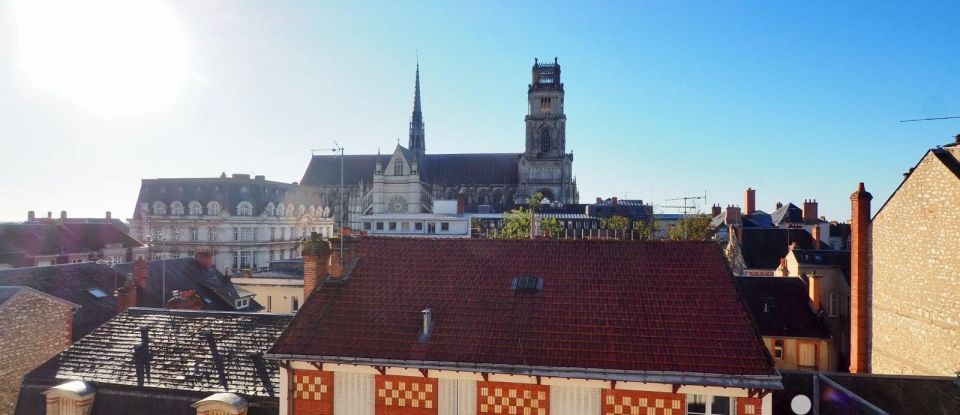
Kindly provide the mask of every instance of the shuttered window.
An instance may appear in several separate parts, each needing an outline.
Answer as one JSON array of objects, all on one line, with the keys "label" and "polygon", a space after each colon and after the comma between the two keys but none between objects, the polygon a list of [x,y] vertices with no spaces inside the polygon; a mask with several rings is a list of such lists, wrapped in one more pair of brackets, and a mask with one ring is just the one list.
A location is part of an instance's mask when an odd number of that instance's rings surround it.
[{"label": "shuttered window", "polygon": [[600,388],[594,388],[576,387],[560,386],[551,386],[550,396],[551,398],[551,415],[599,415],[601,411],[600,396]]},{"label": "shuttered window", "polygon": [[363,374],[336,372],[334,378],[334,388],[336,392],[334,395],[334,415],[374,415],[375,409],[374,397],[375,397],[374,375],[368,374]]},{"label": "shuttered window", "polygon": [[810,368],[815,369],[817,365],[816,363],[817,349],[815,344],[811,343],[798,343],[798,365],[802,368]]}]

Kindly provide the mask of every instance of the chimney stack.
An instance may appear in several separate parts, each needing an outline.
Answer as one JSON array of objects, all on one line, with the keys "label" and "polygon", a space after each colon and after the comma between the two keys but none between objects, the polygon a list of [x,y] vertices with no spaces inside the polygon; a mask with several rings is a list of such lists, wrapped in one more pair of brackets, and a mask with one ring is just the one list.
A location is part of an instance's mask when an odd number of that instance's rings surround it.
[{"label": "chimney stack", "polygon": [[60,213],[60,220],[63,221],[67,219],[67,211],[63,210]]},{"label": "chimney stack", "polygon": [[778,210],[782,208],[783,206],[782,202],[780,202],[778,201],[775,206],[775,210]]},{"label": "chimney stack", "polygon": [[755,199],[755,190],[749,187],[745,192],[744,214],[749,215],[756,211],[755,206],[756,208]]},{"label": "chimney stack", "polygon": [[47,213],[47,218],[48,220],[52,220],[52,213],[53,212],[49,211]]},{"label": "chimney stack", "polygon": [[202,268],[207,269],[212,268],[214,264],[213,253],[204,251],[197,251],[195,254],[195,260]]},{"label": "chimney stack", "polygon": [[813,310],[816,314],[820,312],[822,308],[821,295],[821,282],[822,276],[812,273],[808,275],[808,292],[811,302]]},{"label": "chimney stack", "polygon": [[326,241],[322,240],[316,232],[312,232],[309,240],[304,243],[302,252],[304,271],[304,301],[313,292],[319,281],[322,281],[329,276],[329,265],[331,254],[330,244]]},{"label": "chimney stack", "polygon": [[813,224],[812,232],[813,248],[818,250],[821,249],[821,227],[819,223]]},{"label": "chimney stack", "polygon": [[803,216],[803,221],[807,223],[814,223],[818,222],[818,202],[813,199],[809,200],[804,200],[802,212]]},{"label": "chimney stack", "polygon": [[741,222],[741,208],[736,206],[728,205],[725,212],[725,223],[729,225],[739,225]]},{"label": "chimney stack", "polygon": [[122,312],[128,308],[137,306],[138,288],[133,281],[132,274],[129,273],[123,284],[114,294],[117,304],[117,311],[118,313]]},{"label": "chimney stack", "polygon": [[718,204],[714,204],[711,209],[712,217],[716,217],[722,213],[722,207]]},{"label": "chimney stack", "polygon": [[146,290],[148,283],[148,265],[147,261],[141,258],[137,260],[133,263],[133,269],[132,278],[136,286],[141,290]]},{"label": "chimney stack", "polygon": [[618,206],[618,197],[615,196],[611,198],[611,203],[614,207]]},{"label": "chimney stack", "polygon": [[203,300],[198,296],[194,290],[179,291],[173,290],[171,298],[166,302],[167,309],[180,310],[203,310]]},{"label": "chimney stack", "polygon": [[596,204],[599,204],[603,202],[603,201],[601,197],[597,197],[596,200]]},{"label": "chimney stack", "polygon": [[105,216],[106,219],[108,220],[112,219],[112,216],[111,211],[106,211]]},{"label": "chimney stack", "polygon": [[870,347],[869,343],[871,324],[871,318],[869,305],[871,280],[869,265],[870,243],[870,220],[872,195],[865,190],[864,183],[860,182],[856,192],[851,194],[851,281],[851,326],[850,373],[870,373]]},{"label": "chimney stack", "polygon": [[462,187],[458,192],[457,197],[457,214],[461,214],[465,213],[466,206],[465,205],[465,191]]},{"label": "chimney stack", "polygon": [[32,211],[28,211],[28,221],[31,222],[35,221],[35,212],[31,210]]},{"label": "chimney stack", "polygon": [[431,330],[432,322],[432,309],[428,308],[423,310],[422,309],[423,322],[421,334],[421,337],[429,336]]}]

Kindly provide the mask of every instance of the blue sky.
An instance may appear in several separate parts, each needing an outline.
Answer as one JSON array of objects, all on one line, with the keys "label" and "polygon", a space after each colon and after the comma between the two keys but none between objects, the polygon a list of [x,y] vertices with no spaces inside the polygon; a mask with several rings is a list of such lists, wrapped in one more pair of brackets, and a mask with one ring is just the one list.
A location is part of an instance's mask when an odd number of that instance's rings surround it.
[{"label": "blue sky", "polygon": [[188,78],[176,98],[164,109],[147,113],[104,117],[30,84],[19,61],[17,22],[7,3],[0,6],[0,123],[3,127],[0,199],[0,220],[22,220],[28,211],[69,211],[71,216],[101,216],[106,209],[125,219],[131,214],[141,178],[218,176],[221,172],[265,174],[269,180],[299,181],[313,148],[329,147],[335,139],[351,153],[389,152],[399,139],[406,145],[416,55],[420,56],[427,152],[519,152],[523,149],[527,86],[534,57],[560,60],[566,89],[567,145],[575,154],[574,168],[583,201],[614,195],[661,203],[670,198],[708,193],[709,203],[741,204],[745,187],[757,188],[758,208],[770,211],[776,202],[818,198],[822,215],[839,220],[849,219],[849,195],[862,180],[880,205],[927,148],[946,143],[960,130],[960,120],[898,124],[901,119],[960,115],[960,57],[956,17],[960,15],[960,2],[861,2],[784,4],[780,2],[353,2],[238,2],[195,0],[167,2],[188,41]]}]

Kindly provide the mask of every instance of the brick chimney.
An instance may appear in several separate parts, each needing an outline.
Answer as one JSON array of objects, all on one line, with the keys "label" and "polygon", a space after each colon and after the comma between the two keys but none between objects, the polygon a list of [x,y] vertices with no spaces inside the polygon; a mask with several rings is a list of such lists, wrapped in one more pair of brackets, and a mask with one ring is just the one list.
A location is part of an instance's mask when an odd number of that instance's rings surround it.
[{"label": "brick chimney", "polygon": [[725,223],[729,225],[739,225],[741,222],[741,208],[737,206],[727,205],[725,212]]},{"label": "brick chimney", "polygon": [[597,197],[596,200],[596,204],[599,204],[603,202],[603,201],[601,197]]},{"label": "brick chimney", "polygon": [[822,276],[812,273],[808,275],[808,294],[810,298],[812,306],[814,312],[818,313],[822,310],[821,293]]},{"label": "brick chimney", "polygon": [[715,217],[721,214],[723,209],[720,205],[716,204],[714,204],[711,209],[712,217]]},{"label": "brick chimney", "polygon": [[207,269],[212,268],[214,264],[213,255],[211,252],[201,251],[197,251],[195,254],[195,260],[202,268]]},{"label": "brick chimney", "polygon": [[187,290],[185,291],[173,291],[171,298],[167,302],[167,308],[177,310],[202,310],[203,306],[203,301],[196,293],[194,290]]},{"label": "brick chimney", "polygon": [[614,207],[618,206],[618,197],[615,196],[611,198],[611,203]]},{"label": "brick chimney", "polygon": [[803,221],[807,223],[813,223],[818,222],[818,202],[812,199],[810,200],[804,200],[803,207]]},{"label": "brick chimney", "polygon": [[862,181],[855,192],[851,194],[851,303],[851,326],[850,373],[870,373],[870,342],[871,316],[869,303],[871,279],[869,265],[870,243],[870,220],[872,195],[866,191]]},{"label": "brick chimney", "polygon": [[35,212],[31,210],[32,211],[28,211],[28,221],[31,222],[35,221]]},{"label": "brick chimney", "polygon": [[813,249],[821,249],[821,227],[819,223],[813,225],[812,231]]},{"label": "brick chimney", "polygon": [[747,187],[749,188],[745,191],[744,214],[750,215],[756,211],[755,194],[756,191],[754,189]]},{"label": "brick chimney", "polygon": [[329,264],[331,253],[330,245],[327,241],[320,239],[318,233],[312,232],[309,240],[304,242],[302,252],[304,271],[304,301],[313,292],[319,281],[322,281],[329,276]]},{"label": "brick chimney", "polygon": [[146,290],[148,282],[148,269],[149,269],[147,261],[141,258],[137,260],[133,263],[133,270],[132,277],[135,284],[140,290]]},{"label": "brick chimney", "polygon": [[[343,270],[341,270],[341,263],[340,259],[341,249],[340,244],[341,238],[329,238],[329,246],[330,252],[328,265],[329,277],[332,279],[340,279],[343,275]],[[344,267],[348,266],[355,256],[357,244],[359,244],[360,238],[347,236],[343,238],[343,259],[342,263]]]},{"label": "brick chimney", "polygon": [[465,195],[465,191],[462,187],[457,194],[457,214],[461,214],[465,213],[466,206]]},{"label": "brick chimney", "polygon": [[122,312],[128,308],[137,306],[138,288],[133,280],[132,274],[128,274],[127,278],[121,287],[114,293],[117,303],[117,311],[118,313]]}]

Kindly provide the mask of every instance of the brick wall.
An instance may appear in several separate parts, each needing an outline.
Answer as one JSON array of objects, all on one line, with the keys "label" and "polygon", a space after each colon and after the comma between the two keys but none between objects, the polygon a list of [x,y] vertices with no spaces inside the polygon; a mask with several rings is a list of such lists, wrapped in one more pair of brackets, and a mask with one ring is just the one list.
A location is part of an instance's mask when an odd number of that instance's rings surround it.
[{"label": "brick wall", "polygon": [[490,414],[548,415],[550,412],[550,390],[548,386],[532,384],[497,382],[477,382],[477,415]]},{"label": "brick wall", "polygon": [[762,413],[762,400],[759,398],[736,398],[736,414],[741,415],[758,415]]},{"label": "brick wall", "polygon": [[[960,296],[960,242],[960,180],[932,154],[928,154],[872,222],[872,339],[872,372],[879,373],[953,376],[960,367],[960,319],[957,300]],[[960,156],[960,149],[950,148],[955,157]]]},{"label": "brick wall", "polygon": [[0,308],[0,380],[0,415],[13,413],[23,375],[45,362],[70,345],[72,337],[72,321],[73,313],[70,306],[29,290],[22,290]]},{"label": "brick wall", "polygon": [[614,390],[606,389],[602,391],[601,404],[601,413],[618,415],[625,414],[666,415],[684,415],[686,411],[685,395],[672,393],[624,390]]},{"label": "brick wall", "polygon": [[293,377],[293,389],[294,413],[297,415],[333,415],[334,381],[333,373],[324,371],[294,370]]},{"label": "brick wall", "polygon": [[438,411],[437,399],[439,393],[438,380],[430,378],[386,375],[377,375],[375,379],[376,396],[375,401],[376,415],[436,415]]}]

